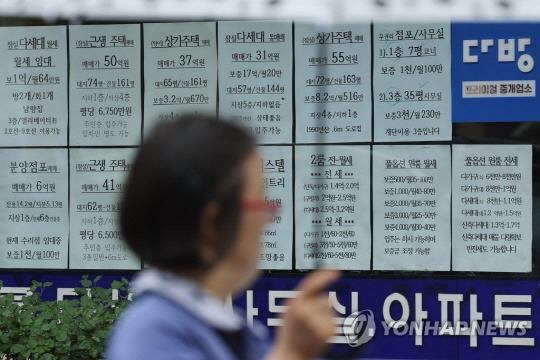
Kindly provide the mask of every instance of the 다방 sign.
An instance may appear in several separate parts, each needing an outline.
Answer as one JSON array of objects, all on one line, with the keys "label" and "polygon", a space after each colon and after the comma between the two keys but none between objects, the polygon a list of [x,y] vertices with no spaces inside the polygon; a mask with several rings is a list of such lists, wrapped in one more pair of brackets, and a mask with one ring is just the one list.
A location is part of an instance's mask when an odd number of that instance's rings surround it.
[{"label": "\ub2e4\ubc29 sign", "polygon": [[540,121],[540,117],[536,95],[536,85],[540,74],[534,60],[538,59],[540,44],[540,23],[501,24],[453,23],[452,29],[452,104],[453,122],[495,122]]}]

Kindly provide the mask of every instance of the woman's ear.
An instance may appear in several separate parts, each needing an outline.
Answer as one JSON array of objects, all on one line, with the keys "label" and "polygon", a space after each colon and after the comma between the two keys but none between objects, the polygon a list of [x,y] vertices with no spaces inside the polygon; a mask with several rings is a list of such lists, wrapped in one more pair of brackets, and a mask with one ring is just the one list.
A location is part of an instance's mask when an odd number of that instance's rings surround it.
[{"label": "woman's ear", "polygon": [[201,257],[205,264],[210,264],[218,257],[219,241],[219,236],[220,232],[219,225],[219,220],[221,209],[220,204],[216,201],[212,201],[206,205],[201,214],[199,222],[199,228],[198,246]]}]

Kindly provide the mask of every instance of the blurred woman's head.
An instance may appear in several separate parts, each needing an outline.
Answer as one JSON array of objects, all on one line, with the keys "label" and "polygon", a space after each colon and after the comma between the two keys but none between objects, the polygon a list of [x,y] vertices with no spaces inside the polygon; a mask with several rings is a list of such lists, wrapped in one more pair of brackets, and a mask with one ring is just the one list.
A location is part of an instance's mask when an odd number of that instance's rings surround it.
[{"label": "blurred woman's head", "polygon": [[182,119],[158,124],[140,148],[128,180],[127,189],[121,204],[120,221],[124,239],[143,260],[152,266],[185,274],[214,282],[225,291],[237,291],[248,285],[255,275],[259,256],[261,234],[267,220],[265,211],[248,211],[254,209],[244,204],[262,203],[265,195],[260,159],[253,139],[241,129],[229,123],[210,117],[187,117]]}]

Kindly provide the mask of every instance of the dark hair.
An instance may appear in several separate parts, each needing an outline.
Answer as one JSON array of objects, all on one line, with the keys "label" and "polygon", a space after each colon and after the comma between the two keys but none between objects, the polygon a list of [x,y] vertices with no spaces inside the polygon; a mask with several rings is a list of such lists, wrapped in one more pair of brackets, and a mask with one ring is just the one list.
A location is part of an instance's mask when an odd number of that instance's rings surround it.
[{"label": "dark hair", "polygon": [[222,236],[216,253],[223,256],[234,240],[238,224],[240,200],[243,182],[239,168],[244,159],[255,149],[254,140],[243,130],[229,123],[212,117],[202,116],[189,116],[178,120],[159,123],[140,148],[129,176],[120,211],[121,231],[126,242],[143,260],[154,266],[166,269],[187,269],[204,268],[210,265],[201,258],[197,241],[200,217],[203,210],[210,201],[218,200],[220,204],[219,226]]}]

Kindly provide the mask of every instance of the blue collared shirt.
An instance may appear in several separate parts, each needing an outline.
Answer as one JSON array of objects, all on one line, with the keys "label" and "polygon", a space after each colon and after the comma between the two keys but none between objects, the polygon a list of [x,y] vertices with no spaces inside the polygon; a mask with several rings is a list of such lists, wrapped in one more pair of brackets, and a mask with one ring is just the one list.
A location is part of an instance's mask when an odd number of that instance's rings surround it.
[{"label": "blue collared shirt", "polygon": [[262,359],[270,347],[267,330],[261,323],[255,323],[253,327],[249,326],[244,318],[192,281],[168,272],[155,269],[145,269],[135,278],[133,287],[135,300],[122,314],[115,325],[107,344],[107,360],[146,360],[150,359],[169,360],[211,360],[234,360],[239,359],[221,334],[240,333],[245,337],[243,356],[249,360]]}]

